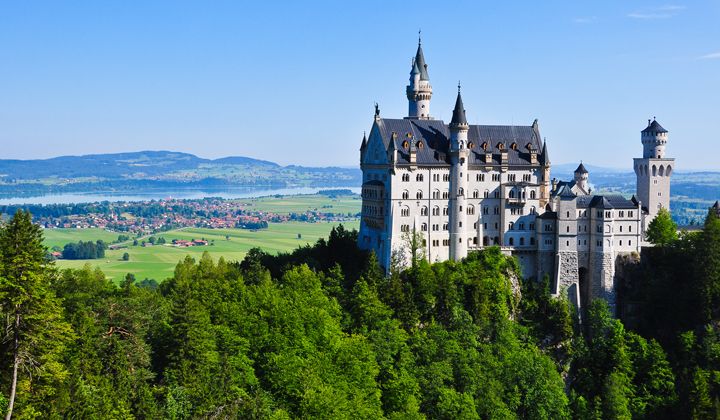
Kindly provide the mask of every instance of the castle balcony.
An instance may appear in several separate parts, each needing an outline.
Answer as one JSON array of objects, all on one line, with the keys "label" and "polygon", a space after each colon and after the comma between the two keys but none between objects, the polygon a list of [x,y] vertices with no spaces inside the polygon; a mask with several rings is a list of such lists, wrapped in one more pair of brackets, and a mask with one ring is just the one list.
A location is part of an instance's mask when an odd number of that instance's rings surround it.
[{"label": "castle balcony", "polygon": [[507,197],[506,200],[506,204],[509,205],[523,206],[527,203],[527,199],[524,197]]}]

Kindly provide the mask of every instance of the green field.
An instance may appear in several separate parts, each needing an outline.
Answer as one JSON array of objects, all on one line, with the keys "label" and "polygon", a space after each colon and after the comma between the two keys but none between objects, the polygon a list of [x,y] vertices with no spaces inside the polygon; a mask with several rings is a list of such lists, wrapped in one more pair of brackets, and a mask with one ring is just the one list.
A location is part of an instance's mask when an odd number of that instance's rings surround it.
[{"label": "green field", "polygon": [[86,241],[93,241],[102,240],[108,243],[110,243],[117,240],[119,233],[111,232],[97,228],[78,229],[72,228],[69,229],[61,228],[55,229],[46,229],[43,231],[45,239],[45,245],[51,248],[56,245],[61,248],[66,244],[71,242]]},{"label": "green field", "polygon": [[236,202],[246,204],[248,210],[252,210],[282,214],[295,213],[303,213],[309,210],[315,210],[327,213],[345,214],[350,213],[354,215],[361,211],[361,199],[359,195],[346,195],[335,198],[313,194],[315,195],[275,196],[247,199],[235,200]]},{"label": "green field", "polygon": [[[106,258],[97,260],[57,260],[58,268],[79,268],[87,264],[99,267],[107,276],[118,282],[128,273],[133,273],[138,280],[150,278],[160,281],[172,276],[176,263],[188,255],[198,259],[206,250],[216,259],[222,256],[228,260],[241,260],[250,248],[259,247],[270,253],[288,251],[307,244],[312,244],[322,237],[327,237],[331,229],[337,223],[312,223],[290,222],[269,225],[268,229],[257,231],[238,229],[209,229],[187,228],[171,231],[156,235],[164,237],[168,244],[148,247],[132,246],[122,249],[106,251]],[[116,239],[118,234],[97,229],[48,229],[44,231],[47,246],[56,245],[61,246],[68,242],[72,242],[102,239],[108,241]],[[180,248],[168,245],[174,239],[204,239],[212,242],[207,246]],[[343,223],[349,229],[358,228],[359,221]],[[130,261],[122,261],[122,256],[126,251],[130,256]]]}]

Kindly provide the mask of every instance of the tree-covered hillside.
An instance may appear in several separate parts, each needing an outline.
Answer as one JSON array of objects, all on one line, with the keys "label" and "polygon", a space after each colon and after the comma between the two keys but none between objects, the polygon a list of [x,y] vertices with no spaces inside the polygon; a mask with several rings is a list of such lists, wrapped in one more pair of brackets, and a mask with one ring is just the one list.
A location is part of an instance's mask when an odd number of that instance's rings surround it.
[{"label": "tree-covered hillside", "polygon": [[[287,254],[269,255],[255,248],[242,262],[214,261],[206,254],[198,261],[188,258],[177,265],[174,276],[161,284],[136,284],[131,274],[120,287],[107,280],[101,271],[87,269],[58,271],[45,257],[40,230],[31,224],[29,214],[20,212],[0,230],[0,309],[3,323],[0,359],[0,409],[16,418],[296,418],[491,419],[712,418],[718,411],[720,357],[716,357],[715,310],[715,296],[720,268],[720,235],[715,234],[717,219],[708,219],[708,263],[698,273],[698,294],[710,300],[697,301],[699,316],[662,334],[650,334],[642,327],[631,333],[601,300],[594,303],[581,327],[566,299],[550,297],[548,281],[528,282],[519,278],[517,263],[494,247],[471,255],[464,261],[431,264],[422,260],[411,261],[411,268],[384,276],[373,255],[356,250],[357,232],[336,228],[329,238]],[[680,350],[668,344],[678,331]]]}]

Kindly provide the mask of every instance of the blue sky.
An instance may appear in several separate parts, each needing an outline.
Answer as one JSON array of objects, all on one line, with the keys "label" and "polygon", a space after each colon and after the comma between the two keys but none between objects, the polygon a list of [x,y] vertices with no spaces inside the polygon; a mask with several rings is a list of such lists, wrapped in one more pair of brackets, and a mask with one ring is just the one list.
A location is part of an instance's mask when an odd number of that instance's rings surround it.
[{"label": "blue sky", "polygon": [[81,1],[4,1],[0,3],[0,157],[27,159],[61,155],[146,150],[177,150],[210,158],[239,155],[305,165],[356,165],[362,132],[371,128],[374,101],[378,101],[383,117],[404,117],[408,111],[404,93],[420,27],[434,93],[431,111],[437,118],[450,119],[458,79],[462,81],[464,102],[471,124],[529,124],[538,117],[554,163],[585,161],[596,165],[631,168],[631,159],[641,152],[639,132],[653,115],[670,131],[668,154],[677,157],[677,169],[720,169],[718,157],[720,96],[720,1],[674,2],[636,1],[391,2]]}]

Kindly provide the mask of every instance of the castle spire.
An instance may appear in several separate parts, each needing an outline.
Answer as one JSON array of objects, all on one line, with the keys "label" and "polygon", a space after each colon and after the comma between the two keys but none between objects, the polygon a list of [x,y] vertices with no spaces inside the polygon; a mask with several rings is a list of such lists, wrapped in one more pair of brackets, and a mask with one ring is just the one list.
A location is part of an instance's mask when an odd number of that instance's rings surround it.
[{"label": "castle spire", "polygon": [[419,32],[417,52],[412,62],[409,83],[406,88],[406,93],[409,104],[408,119],[431,119],[430,112],[430,100],[432,96],[432,88],[429,82],[429,77],[421,43],[420,32]]},{"label": "castle spire", "polygon": [[451,127],[455,127],[461,125],[467,126],[468,124],[466,117],[466,114],[463,103],[460,90],[460,83],[458,83],[458,92],[456,100],[455,106],[450,124]]}]

